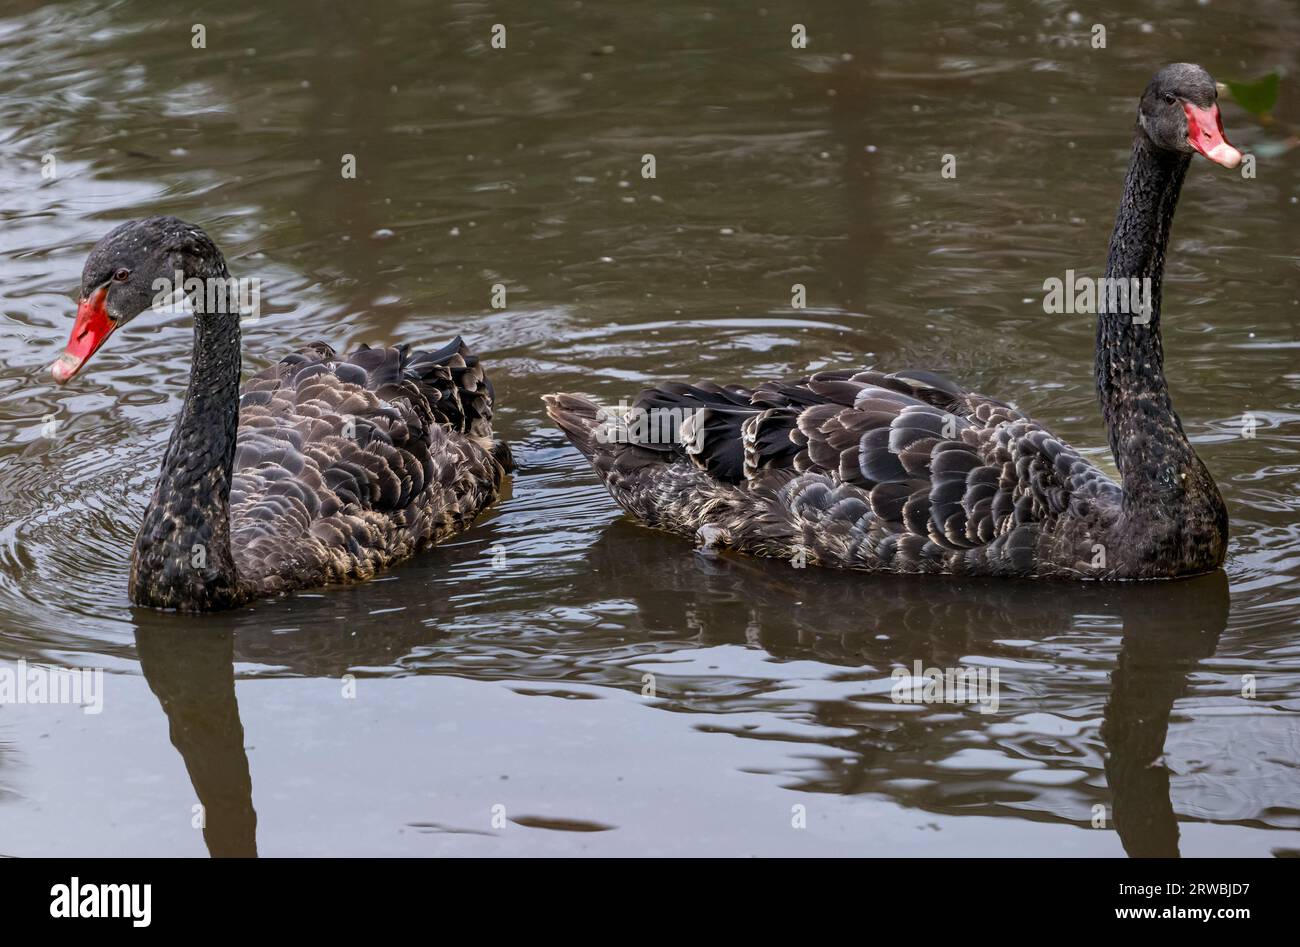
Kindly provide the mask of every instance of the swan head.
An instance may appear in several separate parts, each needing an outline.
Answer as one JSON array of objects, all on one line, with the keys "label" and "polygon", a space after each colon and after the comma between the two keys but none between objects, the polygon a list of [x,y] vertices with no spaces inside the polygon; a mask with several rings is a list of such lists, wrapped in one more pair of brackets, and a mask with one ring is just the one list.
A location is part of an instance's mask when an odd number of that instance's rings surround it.
[{"label": "swan head", "polygon": [[1241,161],[1241,153],[1226,140],[1218,107],[1216,82],[1203,67],[1191,63],[1174,63],[1160,70],[1150,82],[1140,101],[1138,121],[1142,131],[1156,148],[1187,155],[1198,152],[1213,162],[1234,169]]},{"label": "swan head", "polygon": [[184,278],[223,274],[226,264],[212,241],[200,228],[173,217],[153,217],[126,222],[110,231],[91,249],[83,268],[78,307],[74,325],[64,353],[49,366],[54,379],[61,384],[73,378],[115,330],[160,303],[163,295],[170,297],[178,274]]}]

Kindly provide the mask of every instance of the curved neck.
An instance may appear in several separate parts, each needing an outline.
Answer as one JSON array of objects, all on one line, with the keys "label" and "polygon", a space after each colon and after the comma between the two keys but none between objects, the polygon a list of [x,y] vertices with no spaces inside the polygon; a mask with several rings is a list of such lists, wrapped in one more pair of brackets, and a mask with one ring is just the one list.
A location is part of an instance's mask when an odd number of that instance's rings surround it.
[{"label": "curved neck", "polygon": [[[189,610],[206,610],[234,605],[238,599],[236,571],[230,548],[229,497],[238,423],[241,360],[238,305],[233,300],[211,312],[202,311],[203,301],[194,298],[194,338],[191,375],[185,401],[164,457],[161,473],[136,542],[132,579],[132,598],[137,604]],[[223,258],[200,263],[186,278],[230,280]]]},{"label": "curved neck", "polygon": [[[1110,445],[1123,480],[1126,505],[1133,506],[1147,501],[1164,502],[1188,467],[1199,465],[1172,405],[1164,375],[1160,325],[1161,285],[1171,223],[1190,158],[1153,148],[1145,134],[1138,130],[1108,255],[1105,286],[1117,288],[1118,299],[1104,290],[1099,293],[1096,363],[1096,380],[1102,413],[1108,429]],[[1127,291],[1130,305],[1116,305],[1124,296]]]}]

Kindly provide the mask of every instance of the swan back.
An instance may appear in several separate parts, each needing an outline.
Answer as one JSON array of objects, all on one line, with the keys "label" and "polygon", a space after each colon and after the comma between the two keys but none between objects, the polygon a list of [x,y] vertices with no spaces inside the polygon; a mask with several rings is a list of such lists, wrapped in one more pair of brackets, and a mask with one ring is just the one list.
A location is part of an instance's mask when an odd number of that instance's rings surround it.
[{"label": "swan back", "polygon": [[231,544],[241,588],[249,597],[371,576],[378,570],[467,526],[497,495],[505,470],[491,439],[492,389],[475,357],[459,338],[437,352],[415,351],[406,346],[369,348],[340,357],[325,343],[312,343],[249,379],[242,388],[231,497]]}]

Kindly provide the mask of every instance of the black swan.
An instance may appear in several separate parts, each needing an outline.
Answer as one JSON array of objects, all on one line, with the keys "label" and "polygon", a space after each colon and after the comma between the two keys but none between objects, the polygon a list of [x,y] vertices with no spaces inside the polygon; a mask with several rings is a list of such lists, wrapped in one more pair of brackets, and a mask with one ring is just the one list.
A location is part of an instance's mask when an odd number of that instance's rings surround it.
[{"label": "black swan", "polygon": [[1165,578],[1214,571],[1224,560],[1228,531],[1227,511],[1212,477],[1191,447],[1171,403],[1164,375],[1159,321],[1160,287],[1172,216],[1193,151],[1231,169],[1242,157],[1224,138],[1213,78],[1200,66],[1182,63],[1162,68],[1141,96],[1130,163],[1107,260],[1107,278],[1149,280],[1148,303],[1137,316],[1112,303],[1099,307],[1095,374],[1101,409],[1122,483],[1117,483],[1035,421],[1002,402],[971,392],[931,372],[825,371],[794,382],[765,382],[752,389],[732,385],[667,383],[644,391],[630,412],[618,417],[578,394],[546,395],[548,414],[587,458],[616,501],[636,519],[711,545],[806,563],[884,572],[1123,579]]},{"label": "black swan", "polygon": [[[189,389],[134,547],[129,592],[134,604],[187,611],[226,609],[258,597],[373,576],[375,572],[461,530],[497,498],[509,463],[509,449],[491,435],[493,391],[477,361],[459,337],[438,351],[417,351],[405,346],[361,349],[340,357],[326,343],[313,343],[248,379],[241,388],[240,315],[235,305],[207,303],[220,294],[194,293],[194,341]],[[59,383],[72,379],[113,331],[156,304],[159,287],[182,275],[186,289],[232,280],[222,254],[203,229],[170,216],[127,222],[106,234],[91,251],[83,269],[80,304],[66,351],[49,368]]]}]

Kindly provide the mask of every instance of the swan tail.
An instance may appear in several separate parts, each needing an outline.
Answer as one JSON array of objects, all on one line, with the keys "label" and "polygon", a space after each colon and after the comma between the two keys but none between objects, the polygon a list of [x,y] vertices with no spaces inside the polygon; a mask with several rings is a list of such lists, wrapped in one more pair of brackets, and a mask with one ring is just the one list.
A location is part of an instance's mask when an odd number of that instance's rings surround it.
[{"label": "swan tail", "polygon": [[548,417],[565,433],[576,448],[595,465],[598,452],[609,453],[611,445],[605,442],[601,432],[602,427],[608,426],[607,410],[595,402],[580,395],[565,393],[543,395]]},{"label": "swan tail", "polygon": [[608,408],[580,395],[558,392],[544,397],[549,416],[587,460],[612,497],[627,511],[647,524],[679,529],[677,514],[697,501],[704,502],[716,491],[707,474],[692,464],[675,438],[678,433],[676,427],[656,434],[643,424],[648,412],[640,410],[624,411]]},{"label": "swan tail", "polygon": [[291,375],[299,370],[300,363],[323,363],[321,367],[333,371],[342,380],[360,385],[387,401],[402,399],[426,409],[424,420],[446,425],[455,431],[475,437],[491,439],[494,391],[477,358],[459,336],[445,346],[433,351],[413,349],[408,345],[373,348],[364,344],[346,356],[337,356],[324,343],[315,343],[281,362]]},{"label": "swan tail", "polygon": [[403,351],[403,371],[407,378],[417,379],[439,419],[457,431],[477,437],[492,438],[491,423],[495,397],[494,390],[478,358],[458,335],[447,345],[435,351]]}]

